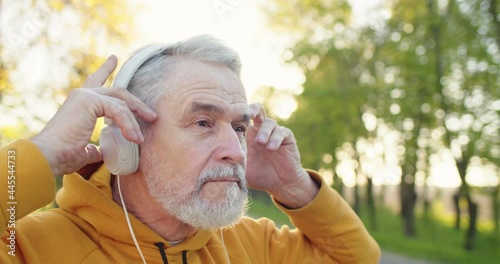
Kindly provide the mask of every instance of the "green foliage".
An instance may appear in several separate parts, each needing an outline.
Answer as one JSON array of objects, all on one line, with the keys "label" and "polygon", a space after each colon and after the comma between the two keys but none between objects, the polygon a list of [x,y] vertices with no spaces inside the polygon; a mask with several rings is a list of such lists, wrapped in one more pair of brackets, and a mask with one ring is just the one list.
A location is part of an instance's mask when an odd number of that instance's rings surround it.
[{"label": "green foliage", "polygon": [[[57,0],[46,0],[42,1],[33,1],[29,3],[12,1],[3,5],[0,11],[7,19],[1,23],[8,24],[7,30],[2,30],[1,35],[3,42],[0,52],[0,103],[7,93],[12,97],[16,97],[12,101],[20,103],[6,103],[0,106],[5,115],[17,118],[18,133],[15,138],[27,137],[47,122],[47,114],[40,111],[32,110],[26,103],[26,97],[35,97],[54,108],[60,103],[70,90],[80,87],[87,76],[96,70],[105,59],[102,53],[108,50],[125,45],[134,35],[135,31],[133,26],[132,11],[137,8],[132,2],[124,4],[119,0],[104,1],[82,0],[61,1]],[[21,82],[12,85],[10,78],[11,73],[21,70],[18,66],[27,61],[33,63],[33,54],[41,54],[39,60],[47,64],[43,69],[32,69],[37,72],[47,73],[30,88]],[[3,135],[0,144],[13,140],[7,136]],[[32,72],[20,72],[16,74],[30,76]],[[53,81],[56,76],[67,81]],[[43,60],[50,57],[48,61]]]},{"label": "green foliage", "polygon": [[[372,235],[383,249],[394,252],[417,258],[435,261],[442,263],[464,264],[473,263],[492,263],[492,260],[500,259],[500,249],[499,251],[500,240],[499,236],[487,231],[479,231],[476,247],[473,251],[468,251],[464,250],[461,243],[463,243],[463,232],[455,230],[452,226],[451,221],[447,223],[443,222],[438,219],[417,217],[417,226],[420,231],[417,237],[413,238],[409,238],[396,230],[401,230],[402,223],[400,216],[384,209],[378,209],[379,227],[377,231],[369,230]],[[369,221],[363,217],[364,222]]]},{"label": "green foliage", "polygon": [[[285,1],[275,0],[267,4],[266,11],[271,20],[270,25],[278,31],[292,35],[293,42],[287,60],[296,63],[305,73],[304,93],[297,98],[299,106],[288,124],[297,133],[305,164],[317,165],[316,159],[325,153],[331,153],[344,142],[354,142],[357,138],[366,136],[361,118],[363,112],[372,112],[391,127],[402,132],[409,153],[416,153],[418,148],[426,148],[431,151],[454,144],[460,148],[466,160],[475,155],[489,159],[498,164],[500,153],[498,99],[500,95],[500,81],[498,77],[500,38],[498,15],[499,3],[495,1],[480,0],[468,1],[413,1],[409,0],[389,1],[388,9],[391,15],[382,28],[369,25],[364,28],[353,28],[350,23],[350,8],[347,1]],[[443,137],[431,136],[433,130],[440,134],[445,131]],[[418,139],[426,139],[427,144],[416,145]],[[412,157],[407,160],[415,163],[418,157]]]},{"label": "green foliage", "polygon": [[269,3],[266,10],[272,19],[271,26],[279,30],[285,30],[292,35],[295,40],[295,45],[288,51],[293,55],[290,59],[302,68],[305,74],[304,92],[296,98],[298,102],[298,107],[295,113],[284,124],[292,129],[296,135],[304,166],[316,169],[320,167],[333,169],[336,163],[322,164],[322,157],[325,153],[335,157],[335,149],[339,147],[345,142],[355,142],[358,138],[366,135],[367,133],[361,118],[368,94],[366,90],[358,81],[362,59],[359,55],[362,51],[352,43],[357,36],[354,32],[347,30],[350,22],[350,7],[347,1],[307,1],[295,2],[277,0]]},{"label": "green foliage", "polygon": [[[390,0],[386,2],[385,10],[390,14],[383,23],[373,23],[360,28],[351,24],[351,13],[348,1],[291,1],[273,0],[266,6],[272,27],[292,42],[286,54],[286,60],[299,66],[305,74],[304,92],[297,97],[298,106],[296,111],[285,124],[294,131],[305,167],[333,169],[337,163],[322,164],[323,154],[331,154],[334,158],[339,147],[347,143],[351,144],[355,152],[360,139],[367,140],[385,136],[376,133],[382,125],[399,132],[400,149],[397,153],[402,173],[402,200],[403,212],[411,212],[407,215],[412,219],[415,196],[414,184],[417,173],[429,174],[429,156],[446,148],[453,152],[464,186],[463,190],[467,190],[466,174],[470,159],[476,156],[484,160],[484,164],[492,163],[500,167],[500,79],[498,74],[500,66],[500,22],[498,13],[500,2],[496,0],[459,0],[437,1]],[[377,128],[373,131],[367,131],[362,116],[368,113],[377,117]],[[354,153],[351,158],[361,157],[363,153]]]},{"label": "green foliage", "polygon": [[296,41],[302,41],[305,47],[310,43],[316,43],[322,40],[324,35],[331,35],[336,34],[335,27],[339,27],[350,22],[350,17],[351,9],[347,0],[294,0],[290,1],[284,0],[273,0],[265,3],[264,12],[269,19],[269,24],[274,30],[284,32]]},{"label": "green foliage", "polygon": [[[425,217],[420,215],[417,216],[417,226],[420,231],[417,237],[409,238],[403,235],[399,230],[402,230],[402,222],[400,216],[387,209],[379,208],[377,212],[378,220],[377,230],[370,230],[369,219],[367,214],[362,214],[361,218],[371,234],[379,244],[383,250],[389,251],[420,259],[425,259],[442,263],[464,264],[473,263],[492,263],[491,260],[500,259],[500,236],[491,231],[491,227],[485,228],[480,227],[476,248],[472,251],[467,251],[462,248],[463,238],[463,232],[455,230],[452,225],[452,219],[442,219],[439,213],[434,213],[434,216]],[[249,208],[249,215],[255,218],[264,217],[270,218],[279,225],[285,224],[290,226],[290,222],[287,216],[278,209],[264,197],[259,196],[253,198]],[[435,206],[437,211],[439,206]],[[360,211],[365,212],[364,208]]]},{"label": "green foliage", "polygon": [[[498,72],[500,60],[493,52],[499,48],[494,39],[499,37],[499,32],[495,32],[495,21],[484,6],[496,3],[492,1],[449,1],[441,3],[434,1],[412,1],[404,0],[391,2],[392,17],[387,21],[386,43],[379,55],[380,60],[396,73],[396,81],[387,84],[388,91],[391,95],[392,102],[401,106],[401,113],[392,119],[400,130],[404,120],[409,118],[422,123],[423,127],[430,128],[442,127],[446,132],[442,143],[448,147],[461,141],[460,146],[465,160],[475,155],[483,157],[496,156],[484,147],[493,143],[494,149],[498,153],[499,136],[498,131],[499,123],[492,120],[494,115],[498,121],[498,110],[495,115],[493,105],[500,95]],[[465,143],[459,137],[469,139]],[[472,121],[475,125],[465,125]],[[440,110],[442,114],[434,114]],[[459,121],[463,124],[457,126]]]}]

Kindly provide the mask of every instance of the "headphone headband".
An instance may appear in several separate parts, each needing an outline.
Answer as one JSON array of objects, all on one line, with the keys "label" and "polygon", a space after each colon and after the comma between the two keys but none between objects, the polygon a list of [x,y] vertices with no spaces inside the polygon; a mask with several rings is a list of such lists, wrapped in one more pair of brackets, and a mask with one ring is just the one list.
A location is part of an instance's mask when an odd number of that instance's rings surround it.
[{"label": "headphone headband", "polygon": [[[113,80],[112,87],[121,87],[127,89],[129,85],[132,78],[138,69],[149,59],[155,55],[164,48],[165,45],[158,44],[154,45],[148,46],[138,51],[129,58],[122,66]],[[105,124],[109,125],[113,123],[111,120],[105,117]]]},{"label": "headphone headband", "polygon": [[162,49],[164,48],[164,45],[159,44],[155,45],[149,46],[140,50],[126,61],[117,74],[113,82],[112,87],[122,87],[128,90],[128,86],[132,78],[138,69],[149,59],[158,53]]}]

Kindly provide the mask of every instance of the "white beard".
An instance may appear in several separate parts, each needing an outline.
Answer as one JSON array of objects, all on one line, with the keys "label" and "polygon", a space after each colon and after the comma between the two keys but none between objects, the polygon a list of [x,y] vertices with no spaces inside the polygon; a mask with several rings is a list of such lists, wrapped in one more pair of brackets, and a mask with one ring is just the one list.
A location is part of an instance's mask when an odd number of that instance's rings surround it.
[{"label": "white beard", "polygon": [[[142,156],[141,165],[144,177],[151,195],[159,202],[168,213],[183,222],[195,228],[202,229],[215,229],[232,225],[238,222],[246,212],[248,201],[248,191],[245,178],[245,171],[241,165],[220,165],[207,171],[202,172],[198,178],[195,186],[189,190],[182,179],[175,182],[165,177],[165,172],[173,170],[163,169],[160,161],[155,154]],[[239,180],[238,184],[230,184],[226,187],[223,202],[216,202],[201,197],[201,190],[205,182],[224,177],[237,177]]]}]

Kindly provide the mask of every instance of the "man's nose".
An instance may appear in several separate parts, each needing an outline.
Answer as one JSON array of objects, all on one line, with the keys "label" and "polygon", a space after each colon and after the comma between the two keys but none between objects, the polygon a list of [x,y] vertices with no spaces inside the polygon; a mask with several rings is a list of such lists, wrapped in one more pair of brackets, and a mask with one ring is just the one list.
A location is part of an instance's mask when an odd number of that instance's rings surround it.
[{"label": "man's nose", "polygon": [[226,125],[218,131],[217,142],[217,147],[215,153],[217,160],[229,162],[233,164],[241,164],[245,160],[246,156],[246,142],[242,132],[236,132],[231,125]]}]

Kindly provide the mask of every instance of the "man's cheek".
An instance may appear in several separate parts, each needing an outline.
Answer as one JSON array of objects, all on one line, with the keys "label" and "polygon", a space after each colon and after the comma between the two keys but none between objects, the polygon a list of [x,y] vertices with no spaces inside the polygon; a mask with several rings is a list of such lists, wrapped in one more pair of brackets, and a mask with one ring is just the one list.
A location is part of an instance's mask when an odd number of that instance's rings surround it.
[{"label": "man's cheek", "polygon": [[246,154],[247,152],[247,145],[246,136],[243,136],[242,140],[240,140],[241,144],[241,147]]}]

